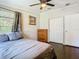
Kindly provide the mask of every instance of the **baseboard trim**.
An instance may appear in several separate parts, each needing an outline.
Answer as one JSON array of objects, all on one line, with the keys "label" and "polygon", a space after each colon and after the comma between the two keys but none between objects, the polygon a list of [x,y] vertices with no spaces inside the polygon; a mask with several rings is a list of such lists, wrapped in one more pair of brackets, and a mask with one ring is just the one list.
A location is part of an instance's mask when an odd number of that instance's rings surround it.
[{"label": "baseboard trim", "polygon": [[59,44],[63,45],[64,44],[60,43],[50,41],[47,43],[52,43]]},{"label": "baseboard trim", "polygon": [[60,43],[54,42],[49,41],[48,43],[53,43],[62,45],[71,47],[75,48],[79,48],[79,47],[70,45]]},{"label": "baseboard trim", "polygon": [[79,47],[75,46],[68,45],[64,45],[67,46],[77,48],[79,48]]}]

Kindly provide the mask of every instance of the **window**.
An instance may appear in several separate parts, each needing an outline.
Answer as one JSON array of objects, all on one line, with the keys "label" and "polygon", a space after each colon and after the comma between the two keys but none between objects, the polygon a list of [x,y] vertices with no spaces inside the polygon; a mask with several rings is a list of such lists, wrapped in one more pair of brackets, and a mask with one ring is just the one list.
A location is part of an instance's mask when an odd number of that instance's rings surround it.
[{"label": "window", "polygon": [[14,26],[15,16],[15,12],[11,11],[1,8],[0,9],[0,33],[2,33],[11,32],[12,30],[13,24]]}]

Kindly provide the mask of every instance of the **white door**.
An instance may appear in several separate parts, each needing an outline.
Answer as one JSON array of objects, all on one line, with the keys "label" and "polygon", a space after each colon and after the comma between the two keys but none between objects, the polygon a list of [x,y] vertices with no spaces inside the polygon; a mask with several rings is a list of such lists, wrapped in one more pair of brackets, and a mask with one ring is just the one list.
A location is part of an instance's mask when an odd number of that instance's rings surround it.
[{"label": "white door", "polygon": [[63,17],[57,17],[59,18],[54,18],[51,20],[49,22],[50,26],[49,24],[50,27],[49,28],[49,34],[50,32],[49,37],[49,41],[55,42],[58,43],[63,43]]},{"label": "white door", "polygon": [[79,14],[77,14],[73,15],[65,16],[65,44],[79,47]]}]

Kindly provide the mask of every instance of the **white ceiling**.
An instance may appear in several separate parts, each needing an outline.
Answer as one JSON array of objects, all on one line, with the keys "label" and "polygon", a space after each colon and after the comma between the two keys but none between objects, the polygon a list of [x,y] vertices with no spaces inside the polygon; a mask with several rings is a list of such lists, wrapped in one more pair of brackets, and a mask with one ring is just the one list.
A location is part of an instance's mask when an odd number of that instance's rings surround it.
[{"label": "white ceiling", "polygon": [[[39,3],[39,0],[0,0],[0,4],[12,7],[18,7],[25,10],[29,10],[34,12],[38,14],[40,13],[40,6],[39,5],[32,7],[29,6],[29,5],[37,3]],[[65,4],[70,3],[71,5],[78,4],[79,2],[79,0],[54,0],[50,1],[51,4],[55,4],[55,7],[53,7],[47,6],[46,10],[53,9],[57,9],[66,7]]]},{"label": "white ceiling", "polygon": [[53,0],[49,3],[52,3],[56,5],[54,8],[61,8],[65,7],[65,4],[70,3],[71,5],[75,4],[79,2],[79,0]]}]

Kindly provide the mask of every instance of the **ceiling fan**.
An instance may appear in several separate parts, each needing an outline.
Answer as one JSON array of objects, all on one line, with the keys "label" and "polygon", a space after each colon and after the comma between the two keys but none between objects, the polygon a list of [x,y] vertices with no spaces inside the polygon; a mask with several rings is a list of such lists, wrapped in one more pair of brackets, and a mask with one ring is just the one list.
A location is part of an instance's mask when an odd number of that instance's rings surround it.
[{"label": "ceiling fan", "polygon": [[52,1],[50,0],[38,0],[41,2],[39,3],[38,3],[30,5],[32,7],[33,6],[40,5],[40,9],[42,10],[44,8],[48,5],[48,6],[52,6],[52,7],[56,5],[49,3],[48,2]]}]

